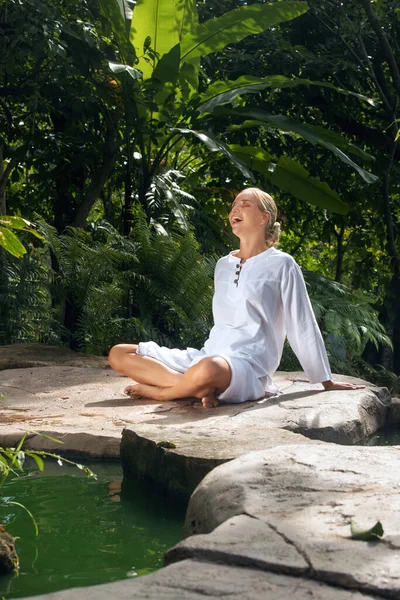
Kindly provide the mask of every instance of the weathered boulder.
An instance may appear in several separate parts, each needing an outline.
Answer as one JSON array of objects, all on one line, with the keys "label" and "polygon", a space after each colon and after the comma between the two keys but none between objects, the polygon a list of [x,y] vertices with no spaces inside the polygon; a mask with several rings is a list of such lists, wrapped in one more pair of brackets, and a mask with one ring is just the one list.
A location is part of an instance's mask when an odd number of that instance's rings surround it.
[{"label": "weathered boulder", "polygon": [[222,599],[233,600],[239,598],[243,600],[274,600],[291,598],[298,600],[378,600],[378,596],[362,594],[308,579],[273,573],[255,569],[189,560],[185,560],[154,573],[143,577],[90,587],[70,589],[46,595],[35,596],[31,600],[110,600],[187,600]]},{"label": "weathered boulder", "polygon": [[[115,458],[119,456],[122,431],[121,455],[126,474],[141,475],[154,479],[169,491],[190,494],[205,474],[217,465],[247,452],[281,444],[308,443],[300,434],[318,440],[347,444],[355,444],[373,433],[385,423],[390,404],[388,390],[367,384],[365,389],[347,392],[325,392],[320,385],[310,385],[301,373],[277,373],[275,379],[281,390],[281,394],[260,401],[234,405],[221,405],[214,409],[204,410],[198,401],[191,399],[162,403],[145,400],[133,400],[123,395],[123,389],[130,380],[108,369],[88,366],[84,368],[65,365],[4,370],[0,372],[0,391],[5,397],[0,406],[0,445],[15,445],[25,431],[41,431],[64,441],[62,446],[29,433],[28,447],[96,458]],[[358,381],[354,379],[337,376],[338,379]]]},{"label": "weathered boulder", "polygon": [[[284,444],[305,443],[309,445],[315,443],[302,436],[281,429],[268,427],[259,422],[259,426],[247,427],[240,427],[227,419],[210,416],[200,423],[169,427],[135,426],[135,431],[130,427],[123,431],[120,454],[125,477],[132,478],[140,477],[156,484],[158,489],[166,493],[188,498],[206,474],[219,465],[244,454],[249,450],[258,450]],[[142,435],[137,434],[138,429]]]},{"label": "weathered boulder", "polygon": [[[129,380],[104,367],[103,357],[93,367],[85,358],[56,353],[61,349],[51,349],[48,357],[31,349],[30,365],[49,365],[52,356],[60,365],[7,369],[0,372],[0,391],[6,398],[0,405],[0,446],[15,445],[26,430],[43,431],[65,442],[63,446],[31,433],[26,446],[81,456],[117,458],[122,431],[121,455],[126,474],[147,476],[169,491],[188,495],[209,471],[217,466],[197,488],[190,503],[186,521],[186,533],[197,533],[166,553],[167,568],[144,578],[88,588],[68,590],[45,596],[50,600],[128,598],[192,599],[230,597],[271,600],[293,596],[297,600],[357,600],[381,597],[400,598],[400,582],[396,569],[400,553],[398,484],[395,478],[399,465],[398,449],[342,447],[324,442],[353,445],[385,425],[390,407],[394,416],[397,407],[386,390],[367,384],[364,390],[345,392],[324,392],[320,385],[310,385],[301,373],[278,373],[275,378],[282,393],[275,397],[240,405],[224,405],[206,411],[193,399],[164,403],[126,398],[122,392]],[[386,533],[381,542],[365,543],[350,540],[349,519],[368,526],[381,519]],[[2,351],[0,347],[0,365],[22,366],[22,362],[1,363]],[[74,366],[76,359],[84,361],[85,368]],[[360,381],[336,375],[335,379]]]},{"label": "weathered boulder", "polygon": [[[306,382],[299,373],[279,373],[276,378],[282,390],[280,395],[259,401],[237,405],[222,405],[210,411],[201,410],[192,416],[174,408],[165,416],[162,423],[151,421],[127,426],[123,432],[121,444],[121,457],[126,477],[143,476],[154,481],[165,490],[188,495],[205,474],[217,465],[254,450],[259,450],[284,444],[311,443],[305,436],[317,440],[348,444],[358,443],[384,425],[390,405],[391,399],[387,389],[374,387],[348,392],[326,392]],[[349,378],[341,378],[345,380],[360,381]]]},{"label": "weathered boulder", "polygon": [[15,546],[14,538],[0,525],[0,575],[11,573],[17,570],[19,566],[19,561]]},{"label": "weathered boulder", "polygon": [[[399,558],[400,554],[400,489],[397,475],[400,469],[400,448],[343,447],[325,444],[311,445],[288,445],[248,454],[218,467],[207,476],[192,495],[187,511],[185,529],[187,534],[204,533],[191,536],[166,553],[166,564],[187,559],[238,565],[293,575],[298,575],[342,587],[391,598],[400,598]],[[372,526],[379,520],[383,524],[384,538],[371,542],[363,542],[352,539],[350,532],[350,520],[362,526]]]}]

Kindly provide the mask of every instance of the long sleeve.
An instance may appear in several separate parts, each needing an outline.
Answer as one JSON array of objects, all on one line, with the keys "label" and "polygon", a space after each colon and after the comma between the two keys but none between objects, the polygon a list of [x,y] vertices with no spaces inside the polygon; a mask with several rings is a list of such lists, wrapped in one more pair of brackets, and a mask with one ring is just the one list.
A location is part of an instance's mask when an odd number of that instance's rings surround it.
[{"label": "long sleeve", "polygon": [[302,367],[309,379],[310,383],[318,383],[331,379],[331,371],[323,339],[315,318],[302,273],[296,262],[292,259],[283,269],[281,284],[284,323],[288,340]]}]

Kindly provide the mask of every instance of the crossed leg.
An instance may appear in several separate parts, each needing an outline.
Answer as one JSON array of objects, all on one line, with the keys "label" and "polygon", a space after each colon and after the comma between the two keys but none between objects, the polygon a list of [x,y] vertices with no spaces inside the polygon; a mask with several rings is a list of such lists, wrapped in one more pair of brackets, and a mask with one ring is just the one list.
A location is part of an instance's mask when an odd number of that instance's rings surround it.
[{"label": "crossed leg", "polygon": [[122,344],[112,347],[109,356],[109,363],[113,369],[131,378],[138,383],[129,386],[124,390],[130,396],[136,398],[143,397],[160,401],[164,401],[193,396],[201,399],[204,407],[209,408],[217,406],[219,402],[217,396],[228,388],[231,378],[231,368],[223,358],[214,356],[205,358],[195,365],[191,367],[183,374],[176,371],[156,360],[149,357],[136,354],[137,345]]}]

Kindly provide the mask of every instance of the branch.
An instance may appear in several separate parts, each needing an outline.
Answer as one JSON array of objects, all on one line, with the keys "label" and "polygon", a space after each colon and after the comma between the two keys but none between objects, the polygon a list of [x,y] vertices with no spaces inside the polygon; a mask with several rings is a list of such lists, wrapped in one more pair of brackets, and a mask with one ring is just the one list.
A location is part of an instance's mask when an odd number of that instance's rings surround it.
[{"label": "branch", "polygon": [[[363,40],[361,34],[358,37],[360,45],[368,63],[371,75],[379,94],[380,95],[387,113],[388,111],[392,116],[393,112],[393,109],[390,103],[390,97],[388,98],[379,82],[373,66],[371,60],[370,60]],[[386,81],[385,85],[386,87]]]},{"label": "branch", "polygon": [[372,28],[375,32],[381,47],[383,53],[389,66],[390,71],[392,76],[394,85],[398,94],[400,95],[400,74],[394,54],[380,22],[378,15],[373,10],[371,0],[356,0],[361,4],[365,11],[368,19]]},{"label": "branch", "polygon": [[[12,170],[18,162],[15,156],[11,158],[11,159],[7,164],[7,165],[6,169],[2,172],[0,171],[1,175],[0,180],[0,198],[3,196],[7,182]],[[1,159],[2,161],[2,157],[1,155]]]},{"label": "branch", "polygon": [[393,223],[393,219],[390,196],[389,183],[390,173],[396,152],[397,142],[393,143],[392,151],[385,169],[383,173],[383,193],[384,209],[386,222],[387,238],[389,253],[393,261],[394,273],[397,277],[400,273],[400,264],[399,257],[396,245]]}]

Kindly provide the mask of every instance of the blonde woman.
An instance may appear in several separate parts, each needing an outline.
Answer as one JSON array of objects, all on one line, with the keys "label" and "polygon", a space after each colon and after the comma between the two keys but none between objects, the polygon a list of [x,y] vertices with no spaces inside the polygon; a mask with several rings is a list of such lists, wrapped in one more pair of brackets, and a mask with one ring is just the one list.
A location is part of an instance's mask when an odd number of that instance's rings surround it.
[{"label": "blonde woman", "polygon": [[232,204],[229,220],[233,233],[240,239],[240,248],[220,259],[216,266],[213,305],[214,325],[206,342],[200,350],[189,348],[183,350],[161,347],[153,342],[142,342],[137,345],[125,344],[115,346],[110,350],[109,361],[112,368],[138,382],[125,388],[125,393],[134,398],[142,397],[162,401],[188,397],[199,397],[205,409],[217,406],[220,402],[239,403],[260,398],[278,391],[271,378],[279,365],[286,336],[311,383],[321,383],[326,390],[357,389],[364,386],[332,381],[330,368],[323,340],[314,315],[301,271],[292,257],[274,247],[280,236],[280,225],[276,222],[277,208],[272,196],[257,188],[248,188],[239,193]]}]

